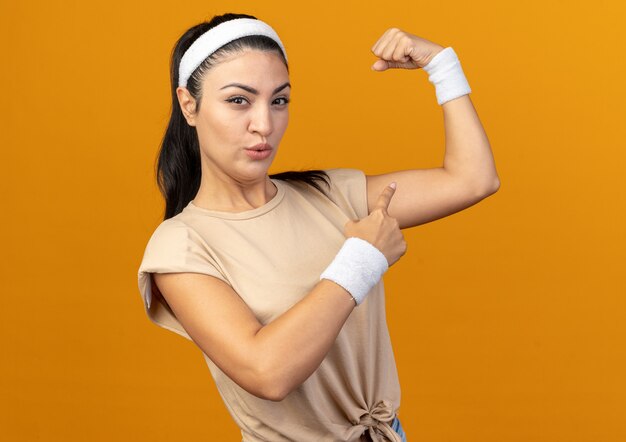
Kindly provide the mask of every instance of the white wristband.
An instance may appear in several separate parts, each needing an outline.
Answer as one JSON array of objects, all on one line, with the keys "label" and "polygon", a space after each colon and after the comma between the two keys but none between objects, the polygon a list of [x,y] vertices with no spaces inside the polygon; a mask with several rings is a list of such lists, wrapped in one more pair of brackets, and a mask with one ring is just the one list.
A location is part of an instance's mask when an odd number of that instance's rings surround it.
[{"label": "white wristband", "polygon": [[471,93],[471,89],[465,76],[459,60],[455,52],[452,47],[447,47],[436,55],[423,69],[429,74],[429,81],[435,85],[437,101],[439,105],[456,98]]},{"label": "white wristband", "polygon": [[357,305],[361,304],[369,292],[379,281],[388,268],[388,262],[384,254],[374,246],[361,238],[351,237],[346,240],[334,259],[321,275],[320,279],[328,279],[340,285],[350,293]]}]

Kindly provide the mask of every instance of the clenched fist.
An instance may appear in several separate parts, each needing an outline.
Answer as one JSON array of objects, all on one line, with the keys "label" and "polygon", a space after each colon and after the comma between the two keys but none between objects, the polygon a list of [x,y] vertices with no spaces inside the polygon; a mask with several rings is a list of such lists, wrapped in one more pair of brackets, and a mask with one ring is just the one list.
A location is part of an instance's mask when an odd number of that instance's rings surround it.
[{"label": "clenched fist", "polygon": [[383,71],[392,68],[415,69],[422,68],[428,64],[434,57],[445,48],[442,46],[420,37],[408,33],[396,28],[390,28],[384,33],[372,47],[372,51],[379,59],[372,65],[372,69],[378,71]]}]

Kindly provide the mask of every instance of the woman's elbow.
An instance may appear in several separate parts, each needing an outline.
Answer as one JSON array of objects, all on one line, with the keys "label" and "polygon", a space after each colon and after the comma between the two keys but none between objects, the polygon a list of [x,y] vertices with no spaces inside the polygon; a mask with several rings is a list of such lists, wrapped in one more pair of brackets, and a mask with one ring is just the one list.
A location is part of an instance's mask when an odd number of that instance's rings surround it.
[{"label": "woman's elbow", "polygon": [[244,379],[240,378],[239,386],[251,394],[262,399],[277,402],[281,401],[293,390],[294,386],[288,382],[289,377],[282,371],[276,368],[276,366],[268,361],[264,364],[261,360],[257,359],[253,369],[248,371],[248,375]]},{"label": "woman's elbow", "polygon": [[285,382],[284,379],[279,379],[275,374],[267,373],[258,377],[258,381],[249,389],[247,391],[262,399],[277,402],[281,401],[291,392],[292,387]]},{"label": "woman's elbow", "polygon": [[500,186],[500,181],[497,175],[488,181],[484,181],[482,185],[477,186],[477,198],[482,199],[495,193],[499,190]]},{"label": "woman's elbow", "polygon": [[290,390],[279,385],[267,385],[263,392],[262,398],[271,401],[275,402],[279,402],[285,399],[290,392]]},{"label": "woman's elbow", "polygon": [[492,194],[498,191],[500,187],[500,181],[498,177],[499,176],[495,176],[493,180],[493,181],[491,189],[490,194]]}]

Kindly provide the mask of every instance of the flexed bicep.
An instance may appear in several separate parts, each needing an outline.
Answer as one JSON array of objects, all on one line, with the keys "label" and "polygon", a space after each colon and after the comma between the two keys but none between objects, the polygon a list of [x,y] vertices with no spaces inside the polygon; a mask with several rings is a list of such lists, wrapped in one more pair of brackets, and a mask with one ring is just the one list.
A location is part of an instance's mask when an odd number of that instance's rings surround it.
[{"label": "flexed bicep", "polygon": [[447,172],[443,167],[438,168],[405,170],[378,175],[366,175],[368,207],[370,213],[375,206],[378,196],[383,188],[391,181],[395,181],[397,185],[396,193],[388,208],[389,215],[397,219],[401,229],[417,226],[453,214],[473,205],[491,194],[479,189],[471,182]]}]

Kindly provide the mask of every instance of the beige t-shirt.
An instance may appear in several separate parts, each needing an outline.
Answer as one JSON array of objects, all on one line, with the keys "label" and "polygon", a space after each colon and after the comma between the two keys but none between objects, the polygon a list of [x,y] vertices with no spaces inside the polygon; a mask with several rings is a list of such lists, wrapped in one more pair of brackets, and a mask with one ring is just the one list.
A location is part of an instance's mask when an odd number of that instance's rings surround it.
[{"label": "beige t-shirt", "polygon": [[[181,213],[162,222],[156,229],[148,242],[138,274],[140,290],[148,316],[156,324],[191,340],[151,280],[150,273],[193,272],[209,274],[227,282],[245,302],[262,324],[267,324],[287,310],[311,291],[344,242],[343,228],[348,219],[361,219],[368,215],[365,173],[356,169],[328,169],[331,180],[330,199],[307,184],[271,179],[277,188],[277,194],[263,206],[242,212],[221,212],[201,208],[190,202]],[[227,408],[241,430],[244,442],[271,441],[358,441],[363,432],[371,428],[381,440],[401,441],[399,436],[389,427],[400,405],[400,386],[386,321],[384,288],[382,279],[370,292],[363,303],[353,310],[328,353],[316,371],[281,402],[265,400],[250,394],[229,378],[202,352]]]}]

